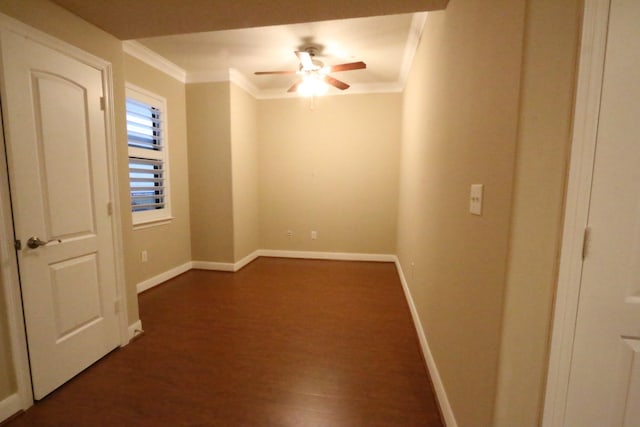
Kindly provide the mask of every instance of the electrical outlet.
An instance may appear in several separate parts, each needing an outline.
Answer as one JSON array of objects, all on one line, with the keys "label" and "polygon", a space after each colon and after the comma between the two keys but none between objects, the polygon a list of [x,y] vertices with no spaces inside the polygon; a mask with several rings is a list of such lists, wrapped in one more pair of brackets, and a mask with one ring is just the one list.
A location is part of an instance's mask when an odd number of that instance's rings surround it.
[{"label": "electrical outlet", "polygon": [[311,238],[312,240],[316,240],[317,238],[317,231],[313,230],[315,231],[311,231]]},{"label": "electrical outlet", "polygon": [[141,262],[145,263],[146,262],[148,261],[148,254],[147,250],[142,250],[141,253]]},{"label": "electrical outlet", "polygon": [[482,215],[483,193],[483,184],[472,184],[470,192],[470,205],[469,209],[470,213],[478,216]]},{"label": "electrical outlet", "polygon": [[293,231],[291,230],[287,230],[287,236],[288,238],[292,238],[293,234]]}]

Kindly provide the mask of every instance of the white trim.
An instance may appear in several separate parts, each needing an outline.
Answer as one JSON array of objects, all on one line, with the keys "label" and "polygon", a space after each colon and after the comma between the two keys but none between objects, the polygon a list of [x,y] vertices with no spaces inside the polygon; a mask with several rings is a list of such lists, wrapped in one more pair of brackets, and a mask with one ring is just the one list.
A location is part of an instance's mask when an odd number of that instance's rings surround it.
[{"label": "white trim", "polygon": [[132,226],[133,231],[139,230],[161,226],[169,224],[176,218],[172,216],[169,216],[169,217],[161,219],[147,221],[138,223]]},{"label": "white trim", "polygon": [[[231,82],[235,84],[257,99],[271,99],[294,98],[300,98],[299,94],[286,92],[283,88],[269,89],[259,89],[252,83],[239,71],[233,68],[222,70],[211,70],[187,72],[185,82],[187,84],[227,82]],[[354,94],[387,93],[401,93],[404,89],[405,80],[400,82],[381,83],[353,84],[347,91],[332,90],[322,97],[333,96],[340,96]],[[413,53],[415,55],[415,47]]]},{"label": "white trim", "polygon": [[410,29],[405,46],[403,58],[399,76],[399,83],[401,87],[401,90],[404,90],[413,62],[416,53],[421,39],[426,20],[427,20],[428,12],[422,12],[420,13],[414,13],[412,19]]},{"label": "white trim", "polygon": [[132,324],[128,326],[128,334],[129,340],[130,340],[142,334],[144,331],[142,327],[142,323],[141,320],[138,320]]},{"label": "white trim", "polygon": [[213,271],[236,272],[240,270],[260,256],[261,256],[261,250],[256,250],[239,261],[234,263],[211,262],[207,261],[192,261],[192,268],[195,269],[209,270]]},{"label": "white trim", "polygon": [[10,417],[14,415],[23,409],[20,403],[20,397],[18,393],[15,393],[0,401],[0,422],[6,420]]},{"label": "white trim", "polygon": [[[300,98],[299,94],[287,92],[281,88],[271,89],[259,89],[248,80],[242,73],[233,68],[226,70],[217,70],[193,72],[187,72],[186,84],[199,83],[232,82],[243,89],[257,99],[269,99]],[[333,96],[340,96],[352,94],[391,93],[399,93],[403,91],[404,86],[404,82],[394,82],[390,83],[378,83],[354,84],[346,91],[342,91],[330,89],[330,92],[322,97]]]},{"label": "white trim", "polygon": [[397,256],[390,254],[343,253],[341,252],[324,252],[302,251],[276,250],[269,250],[261,249],[255,251],[239,261],[235,263],[228,263],[204,261],[192,261],[192,269],[199,269],[217,271],[234,272],[238,271],[259,257],[274,257],[300,259],[341,260],[348,261],[392,262],[395,262]]},{"label": "white trim", "polygon": [[[235,68],[212,70],[187,71],[163,56],[150,49],[139,42],[132,40],[122,42],[124,52],[136,58],[183,83],[189,84],[196,83],[233,82],[257,99],[268,99],[299,98],[299,94],[286,92],[284,88],[272,89],[259,89],[243,74]],[[331,90],[326,96],[338,96],[354,94],[389,93],[399,93],[403,91],[420,41],[428,14],[427,12],[418,12],[413,14],[411,23],[404,49],[400,71],[396,82],[380,83],[353,84],[347,91]]]},{"label": "white trim", "polygon": [[277,250],[263,250],[258,250],[259,256],[304,259],[338,260],[349,261],[360,261],[383,262],[395,262],[396,256],[391,254],[378,254],[356,253],[328,252],[299,251]]},{"label": "white trim", "polygon": [[229,71],[229,81],[235,84],[249,93],[256,99],[260,91],[256,86],[252,83],[239,71],[237,69],[231,68]]},{"label": "white trim", "polygon": [[252,262],[260,256],[260,251],[256,250],[239,261],[234,264],[233,266],[234,270],[232,271],[236,272],[240,270],[250,263]]},{"label": "white trim", "polygon": [[[403,90],[401,83],[393,82],[395,83],[380,83],[358,84],[353,84],[348,90],[342,91],[330,88],[328,93],[319,98],[324,98],[332,96],[342,96],[358,94],[391,93],[401,93]],[[281,88],[276,89],[267,89],[259,91],[254,97],[257,99],[272,99],[301,98],[301,96],[294,92],[293,93],[287,92]]]},{"label": "white trim", "polygon": [[193,72],[187,73],[187,83],[200,83],[223,82],[232,82],[250,94],[255,98],[260,98],[260,90],[252,83],[239,71],[233,68],[230,68],[225,70],[216,70]]},{"label": "white trim", "polygon": [[62,40],[54,37],[42,31],[28,25],[7,15],[0,13],[0,28],[4,31],[10,31],[21,36],[34,40],[52,49],[56,50],[74,58],[88,65],[99,69],[110,64],[109,62],[93,54],[81,49]]},{"label": "white trim", "polygon": [[344,91],[335,91],[332,95],[336,96],[354,94],[364,94],[387,93],[401,93],[404,89],[402,83],[394,82],[392,83],[381,83],[359,84],[353,84],[348,90]]},{"label": "white trim", "polygon": [[587,224],[591,185],[596,142],[608,26],[609,0],[586,0],[585,3],[573,132],[569,178],[565,208],[565,219],[553,324],[548,374],[542,427],[560,427],[564,425],[564,420],[578,304],[582,270],[582,242],[584,230]]},{"label": "white trim", "polygon": [[[27,37],[44,46],[62,53],[100,71],[103,85],[105,102],[105,137],[110,196],[115,212],[119,212],[118,186],[116,160],[117,156],[115,137],[113,82],[112,68],[109,62],[66,42],[0,13],[0,28],[2,32],[11,31],[23,37]],[[13,249],[7,249],[12,245],[11,238],[13,231],[12,216],[4,214],[2,220],[2,228],[12,231],[4,233],[5,239],[2,244],[8,263],[2,265],[3,279],[8,295],[7,299],[9,324],[18,391],[23,410],[33,404],[28,354],[26,349],[27,343],[25,334],[16,258]],[[126,296],[122,238],[122,228],[119,215],[111,215],[111,225],[113,234],[116,289],[118,299],[126,306],[127,300]],[[9,189],[6,168],[2,167],[1,173],[2,210],[10,209],[8,193]],[[121,310],[118,315],[120,339],[121,345],[128,343],[126,310]]]},{"label": "white trim", "polygon": [[160,110],[161,120],[162,125],[161,130],[162,149],[158,151],[147,149],[142,149],[129,146],[128,151],[129,158],[136,157],[147,159],[153,159],[162,161],[164,194],[164,207],[161,209],[131,212],[132,224],[133,228],[141,227],[151,225],[159,225],[170,222],[173,218],[171,208],[172,204],[171,185],[170,145],[168,111],[168,106],[166,98],[146,89],[125,81],[125,90],[126,98],[138,101]]},{"label": "white trim", "polygon": [[192,268],[195,269],[208,270],[215,271],[234,272],[234,264],[232,263],[213,262],[205,261],[192,261]]},{"label": "white trim", "polygon": [[158,285],[179,275],[192,269],[193,263],[190,261],[186,263],[168,270],[155,276],[141,282],[136,285],[136,289],[138,294],[139,294]]},{"label": "white trim", "polygon": [[132,40],[122,42],[123,51],[133,57],[183,83],[187,83],[187,73],[184,69],[140,43]]},{"label": "white trim", "polygon": [[[114,262],[116,271],[115,273],[117,297],[124,308],[128,306],[125,269],[122,217],[117,213],[121,212],[120,207],[118,169],[118,156],[115,119],[115,104],[113,75],[111,64],[107,64],[106,71],[102,73],[106,81],[104,94],[105,102],[105,136],[109,181],[110,198],[114,214],[110,216],[111,220]],[[128,319],[127,310],[121,310],[118,314],[120,329],[120,346],[126,346],[129,341],[127,330]]]},{"label": "white trim", "polygon": [[[22,409],[26,409],[33,404],[29,363],[19,282],[18,263],[13,244],[14,231],[13,226],[8,176],[7,172],[3,133],[0,128],[0,226],[2,231],[0,241],[0,273],[2,278],[0,282],[0,291],[4,292],[4,296],[7,312],[8,329],[11,352],[17,385],[17,393]],[[4,412],[0,410],[0,421],[6,419]],[[2,124],[2,116],[0,116],[0,127]]]},{"label": "white trim", "polygon": [[414,302],[400,262],[395,256],[395,263],[405,296],[408,303],[413,321],[419,340],[421,349],[427,365],[437,398],[445,423],[446,427],[457,427],[457,423],[436,364],[431,351],[416,307]]}]

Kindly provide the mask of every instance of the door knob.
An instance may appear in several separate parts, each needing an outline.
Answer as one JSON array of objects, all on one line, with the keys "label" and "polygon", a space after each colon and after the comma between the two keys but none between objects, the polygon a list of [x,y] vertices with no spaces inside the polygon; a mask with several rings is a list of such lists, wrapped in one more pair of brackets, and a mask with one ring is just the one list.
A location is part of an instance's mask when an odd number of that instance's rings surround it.
[{"label": "door knob", "polygon": [[53,239],[48,241],[44,241],[39,238],[34,236],[35,237],[30,237],[27,242],[27,246],[32,249],[35,249],[42,246],[45,246],[50,243],[55,242],[61,243],[61,239]]}]

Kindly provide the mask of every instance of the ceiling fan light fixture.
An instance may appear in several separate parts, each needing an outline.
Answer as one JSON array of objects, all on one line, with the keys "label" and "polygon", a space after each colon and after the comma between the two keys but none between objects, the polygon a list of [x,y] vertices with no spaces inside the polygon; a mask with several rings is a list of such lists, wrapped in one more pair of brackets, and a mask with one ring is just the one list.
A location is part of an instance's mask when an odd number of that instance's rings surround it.
[{"label": "ceiling fan light fixture", "polygon": [[305,97],[321,96],[327,93],[328,88],[328,84],[324,81],[322,76],[317,73],[310,73],[302,77],[302,82],[298,85],[297,89],[297,93]]},{"label": "ceiling fan light fixture", "polygon": [[366,69],[366,64],[361,61],[341,64],[330,66],[325,66],[323,62],[314,58],[318,50],[312,46],[302,51],[294,51],[299,60],[299,66],[298,70],[280,71],[260,71],[253,73],[257,75],[274,75],[295,74],[299,76],[295,83],[286,91],[289,93],[297,92],[300,96],[310,97],[321,96],[325,94],[331,86],[343,91],[350,87],[348,84],[329,75],[330,73],[337,72]]}]

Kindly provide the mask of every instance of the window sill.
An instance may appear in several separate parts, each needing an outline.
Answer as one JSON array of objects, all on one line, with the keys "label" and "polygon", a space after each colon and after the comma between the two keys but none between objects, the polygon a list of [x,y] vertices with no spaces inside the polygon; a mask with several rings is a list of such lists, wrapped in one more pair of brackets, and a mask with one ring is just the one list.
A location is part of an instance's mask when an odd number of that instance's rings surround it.
[{"label": "window sill", "polygon": [[133,224],[133,231],[137,230],[149,228],[159,226],[165,225],[171,223],[174,217],[166,217],[157,219],[150,220],[137,222]]}]

